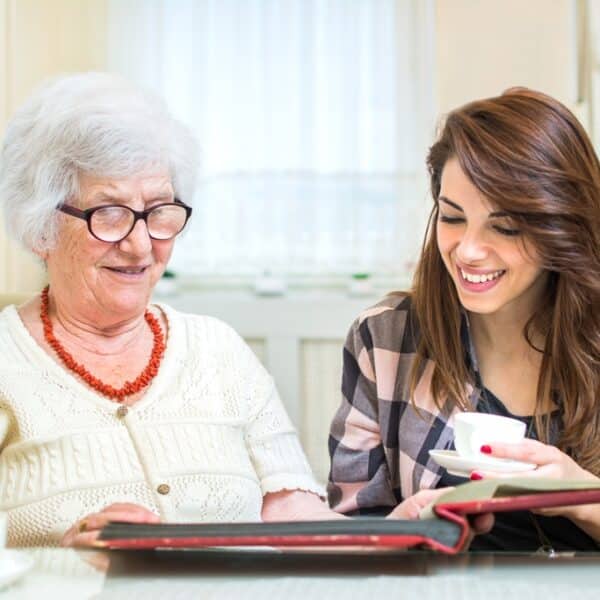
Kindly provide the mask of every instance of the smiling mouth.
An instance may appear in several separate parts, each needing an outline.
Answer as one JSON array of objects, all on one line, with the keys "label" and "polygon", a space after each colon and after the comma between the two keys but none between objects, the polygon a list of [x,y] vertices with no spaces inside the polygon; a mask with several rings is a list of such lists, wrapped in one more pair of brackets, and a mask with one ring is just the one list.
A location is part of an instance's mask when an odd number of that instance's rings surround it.
[{"label": "smiling mouth", "polygon": [[497,279],[501,277],[505,272],[505,270],[499,270],[483,274],[473,274],[465,272],[463,269],[459,268],[462,279],[469,283],[476,284],[486,283]]},{"label": "smiling mouth", "polygon": [[149,267],[145,266],[141,266],[137,267],[104,267],[109,270],[118,273],[128,275],[139,275],[145,272],[145,270]]}]

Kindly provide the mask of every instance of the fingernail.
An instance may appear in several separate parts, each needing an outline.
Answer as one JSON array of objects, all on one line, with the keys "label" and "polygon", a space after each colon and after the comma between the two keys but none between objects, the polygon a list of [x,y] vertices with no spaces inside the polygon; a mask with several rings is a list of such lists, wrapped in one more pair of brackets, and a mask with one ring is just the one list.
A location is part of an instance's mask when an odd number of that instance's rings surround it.
[{"label": "fingernail", "polygon": [[470,479],[474,481],[483,479],[483,476],[477,472],[472,472],[470,476]]},{"label": "fingernail", "polygon": [[483,445],[480,447],[480,451],[485,454],[491,454],[492,452],[491,446],[487,445]]}]

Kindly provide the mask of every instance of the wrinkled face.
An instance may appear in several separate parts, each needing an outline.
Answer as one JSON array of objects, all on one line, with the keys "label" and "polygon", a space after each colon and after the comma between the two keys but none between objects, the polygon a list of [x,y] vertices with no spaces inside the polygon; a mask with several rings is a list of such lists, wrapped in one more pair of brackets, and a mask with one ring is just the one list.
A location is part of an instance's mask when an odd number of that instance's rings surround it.
[{"label": "wrinkled face", "polygon": [[542,269],[532,244],[522,236],[508,216],[496,210],[466,176],[455,157],[447,161],[442,172],[438,219],[436,227],[437,242],[442,259],[455,284],[461,304],[469,311],[481,314],[492,314],[504,311],[524,311],[529,314],[535,309],[545,288],[547,272]]},{"label": "wrinkled face", "polygon": [[[109,243],[98,240],[90,234],[85,221],[59,212],[60,226],[57,245],[45,254],[52,293],[76,311],[113,315],[117,320],[121,314],[124,319],[143,313],[155,284],[162,274],[171,255],[174,240],[154,240],[149,237],[144,220],[139,220],[129,235],[119,242]],[[80,191],[78,197],[69,199],[67,203],[82,209],[113,204],[122,204],[140,211],[165,202],[174,202],[174,193],[170,177],[166,172],[153,172],[122,179],[98,177],[82,174],[79,181]]]}]

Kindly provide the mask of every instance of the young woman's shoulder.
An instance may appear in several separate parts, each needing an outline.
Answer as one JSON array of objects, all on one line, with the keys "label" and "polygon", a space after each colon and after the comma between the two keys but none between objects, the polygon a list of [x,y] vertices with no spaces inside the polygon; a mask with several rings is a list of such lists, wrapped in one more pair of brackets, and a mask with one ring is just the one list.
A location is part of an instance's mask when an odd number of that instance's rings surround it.
[{"label": "young woman's shoulder", "polygon": [[361,322],[367,319],[376,319],[379,315],[384,315],[388,317],[393,317],[394,313],[405,314],[411,310],[412,302],[411,297],[409,292],[390,292],[376,304],[366,309],[358,315],[358,320]]},{"label": "young woman's shoulder", "polygon": [[418,340],[418,329],[416,317],[410,294],[406,292],[394,292],[385,296],[381,301],[359,314],[354,323],[350,335],[361,340],[363,345],[376,348],[405,353],[411,353],[415,351]]}]

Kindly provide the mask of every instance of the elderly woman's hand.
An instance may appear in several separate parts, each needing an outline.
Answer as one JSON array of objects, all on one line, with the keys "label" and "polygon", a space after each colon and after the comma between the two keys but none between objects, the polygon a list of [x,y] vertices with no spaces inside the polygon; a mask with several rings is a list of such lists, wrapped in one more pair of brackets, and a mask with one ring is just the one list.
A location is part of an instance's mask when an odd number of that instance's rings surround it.
[{"label": "elderly woman's hand", "polygon": [[90,514],[78,521],[66,532],[61,541],[61,546],[73,546],[80,547],[91,546],[96,540],[101,529],[110,521],[122,521],[136,523],[156,523],[160,521],[160,517],[151,511],[142,506],[131,503],[116,503],[108,506],[99,512]]},{"label": "elderly woman's hand", "polygon": [[[524,472],[505,472],[501,473],[492,471],[478,470],[471,473],[471,479],[477,480],[482,479],[517,477],[546,478],[572,480],[598,480],[595,476],[581,467],[569,456],[554,446],[530,439],[526,439],[519,443],[515,444],[494,443],[494,445],[482,447],[482,452],[494,457],[521,461],[534,464],[534,469]],[[569,507],[557,507],[540,509],[533,511],[549,516],[562,516],[570,518],[576,518],[578,509],[577,505]]]},{"label": "elderly woman's hand", "polygon": [[301,490],[282,490],[274,493],[269,493],[264,496],[261,517],[263,521],[298,521],[329,520],[345,518],[345,516],[332,510],[319,496],[314,493]]}]

